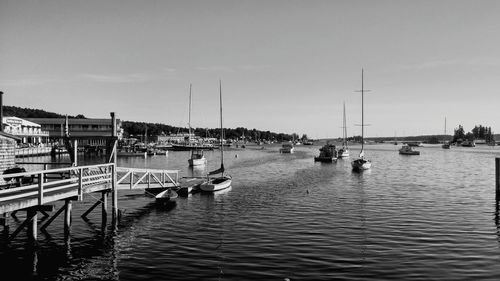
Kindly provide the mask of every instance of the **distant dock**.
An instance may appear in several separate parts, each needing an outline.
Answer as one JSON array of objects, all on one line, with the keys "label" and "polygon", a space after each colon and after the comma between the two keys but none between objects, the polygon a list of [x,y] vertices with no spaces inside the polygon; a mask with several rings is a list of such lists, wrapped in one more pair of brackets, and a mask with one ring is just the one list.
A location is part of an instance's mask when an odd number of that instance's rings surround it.
[{"label": "distant dock", "polygon": [[[28,147],[26,148],[16,148],[14,154],[16,158],[27,157],[38,156],[51,155],[53,148],[51,147]],[[59,154],[63,154],[68,152],[64,149],[55,149],[54,153]]]}]

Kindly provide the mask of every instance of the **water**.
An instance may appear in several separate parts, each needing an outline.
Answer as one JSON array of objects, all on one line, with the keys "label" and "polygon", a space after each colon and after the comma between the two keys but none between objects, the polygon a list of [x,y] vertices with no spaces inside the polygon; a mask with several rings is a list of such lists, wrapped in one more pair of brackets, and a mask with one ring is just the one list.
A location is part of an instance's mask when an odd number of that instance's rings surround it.
[{"label": "water", "polygon": [[[102,230],[99,210],[94,210],[86,223],[79,216],[99,198],[87,196],[85,201],[73,203],[74,215],[70,241],[63,239],[62,219],[58,219],[47,229],[48,233],[39,233],[39,245],[33,248],[27,246],[25,232],[7,246],[0,247],[0,262],[3,274],[11,273],[23,280],[285,280],[432,280],[500,280],[500,238],[495,204],[494,157],[500,157],[499,147],[452,148],[445,151],[439,146],[422,147],[420,156],[405,156],[397,154],[398,145],[366,145],[366,156],[373,161],[372,169],[361,173],[352,173],[349,160],[340,160],[334,164],[314,163],[313,156],[319,153],[318,146],[297,146],[295,154],[278,154],[279,146],[269,146],[262,150],[255,146],[225,151],[225,167],[233,177],[233,187],[214,194],[195,194],[187,198],[179,198],[175,207],[169,210],[156,208],[152,198],[144,196],[142,191],[120,191],[119,207],[123,215],[117,231],[108,226]],[[119,159],[119,166],[181,169],[180,176],[201,175],[219,166],[220,151],[205,153],[209,164],[205,170],[190,170],[187,164],[188,152],[169,152],[169,156]],[[359,151],[359,147],[351,147],[351,159]]]}]

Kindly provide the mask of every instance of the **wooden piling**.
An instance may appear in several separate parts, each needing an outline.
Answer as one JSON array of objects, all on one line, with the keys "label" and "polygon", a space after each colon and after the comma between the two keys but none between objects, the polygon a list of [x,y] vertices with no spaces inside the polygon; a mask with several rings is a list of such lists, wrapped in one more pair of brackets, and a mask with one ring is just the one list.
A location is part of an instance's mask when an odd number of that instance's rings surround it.
[{"label": "wooden piling", "polygon": [[64,232],[65,236],[69,235],[71,226],[71,217],[72,205],[72,201],[67,199],[66,201],[65,199],[65,208],[64,227]]},{"label": "wooden piling", "polygon": [[116,171],[117,163],[117,126],[115,112],[110,113],[112,124],[112,135],[113,139],[112,156],[112,163],[115,164],[111,167],[112,177],[112,181],[111,185],[112,189],[112,215],[113,225],[117,226],[116,225],[118,213],[118,198],[117,175]]},{"label": "wooden piling", "polygon": [[74,161],[73,166],[78,166],[77,156],[78,148],[78,142],[75,138],[75,140],[73,140],[73,149],[72,154],[73,152],[73,157]]},{"label": "wooden piling", "polygon": [[27,233],[28,237],[31,241],[36,241],[37,239],[37,211],[32,208],[31,208],[27,210],[27,221],[28,219],[31,221],[28,221],[28,229]]},{"label": "wooden piling", "polygon": [[108,192],[104,191],[102,193],[101,204],[102,202],[102,220],[103,224],[105,224],[107,220],[108,209],[107,198],[107,193]]},{"label": "wooden piling", "polygon": [[500,158],[495,158],[495,173],[496,191],[496,198],[497,204],[500,198]]}]

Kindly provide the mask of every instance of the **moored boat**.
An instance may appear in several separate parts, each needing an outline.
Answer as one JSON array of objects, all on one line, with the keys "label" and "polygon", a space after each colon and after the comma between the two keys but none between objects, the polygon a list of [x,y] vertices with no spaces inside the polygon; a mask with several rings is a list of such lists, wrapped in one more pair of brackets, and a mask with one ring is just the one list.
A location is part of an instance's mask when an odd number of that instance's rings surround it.
[{"label": "moored boat", "polygon": [[[442,143],[442,148],[445,149],[450,149],[450,142],[448,141],[444,141],[443,145]],[[444,134],[445,136],[447,135],[446,132],[446,118],[445,116],[444,130]]]},{"label": "moored boat", "polygon": [[[207,181],[199,185],[201,190],[207,192],[212,192],[225,189],[231,187],[232,181],[232,177],[228,175],[224,175],[224,171],[225,171],[223,162],[224,158],[222,137],[224,134],[222,123],[222,102],[221,81],[220,84],[220,140],[221,162],[220,168],[207,174]],[[217,174],[222,174],[218,177],[209,177]]]},{"label": "moored boat", "polygon": [[371,160],[365,159],[364,154],[364,149],[363,151],[365,141],[364,140],[364,81],[363,77],[364,72],[362,68],[362,86],[361,90],[362,102],[361,110],[362,114],[361,131],[362,129],[361,140],[361,150],[359,154],[359,158],[351,162],[352,167],[353,171],[358,172],[370,169],[372,164]]},{"label": "moored boat", "polygon": [[285,143],[283,144],[282,145],[282,146],[279,151],[281,153],[293,153],[294,151],[294,145],[291,143]]},{"label": "moored boat", "polygon": [[343,138],[342,147],[338,152],[338,158],[348,158],[349,156],[349,150],[347,144],[347,131],[346,120],[345,107],[345,103],[344,101],[343,110]]},{"label": "moored boat", "polygon": [[408,155],[418,155],[421,153],[418,151],[413,149],[411,146],[407,145],[403,145],[399,150],[399,154]]},{"label": "moored boat", "polygon": [[175,191],[170,188],[167,189],[159,193],[155,196],[155,200],[157,204],[164,205],[170,204],[175,202],[175,201],[178,196],[178,195]]},{"label": "moored boat", "polygon": [[450,149],[450,142],[446,141],[442,144],[442,148],[445,149]]},{"label": "moored boat", "polygon": [[327,143],[323,147],[319,148],[320,152],[319,156],[314,157],[314,161],[323,162],[327,162],[331,163],[337,161],[338,155],[335,145]]},{"label": "moored boat", "polygon": [[462,142],[461,145],[461,146],[466,147],[475,147],[475,141],[472,141],[466,140]]},{"label": "moored boat", "polygon": [[200,166],[205,165],[207,161],[205,157],[204,158],[203,150],[192,150],[190,159],[188,159],[189,166]]}]

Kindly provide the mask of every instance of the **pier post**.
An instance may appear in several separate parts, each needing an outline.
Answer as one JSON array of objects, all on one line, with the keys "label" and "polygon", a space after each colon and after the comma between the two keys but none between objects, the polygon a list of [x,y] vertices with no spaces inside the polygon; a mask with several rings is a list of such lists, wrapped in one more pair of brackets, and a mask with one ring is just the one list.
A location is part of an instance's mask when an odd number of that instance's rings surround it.
[{"label": "pier post", "polygon": [[36,241],[37,239],[37,211],[32,208],[29,208],[27,211],[27,221],[28,219],[30,220],[28,223],[28,229],[27,233],[28,237],[31,241]]},{"label": "pier post", "polygon": [[64,235],[67,236],[69,235],[71,226],[71,216],[72,206],[72,202],[70,199],[66,199],[65,202],[65,207],[64,226]]},{"label": "pier post", "polygon": [[105,225],[107,220],[108,209],[107,200],[107,193],[108,192],[104,191],[102,193],[101,204],[102,202],[102,221],[103,225]]},{"label": "pier post", "polygon": [[3,232],[4,237],[8,237],[9,229],[9,213],[4,213],[0,219],[0,223],[3,227],[3,229],[2,234]]},{"label": "pier post", "polygon": [[495,158],[495,173],[496,191],[496,197],[497,205],[500,198],[500,158]]},{"label": "pier post", "polygon": [[113,225],[116,225],[118,213],[118,205],[117,182],[117,176],[116,172],[117,164],[117,125],[115,113],[111,112],[110,114],[112,123],[112,139],[113,143],[112,152],[112,163],[115,164],[111,167],[112,179],[112,215]]},{"label": "pier post", "polygon": [[73,140],[73,157],[74,161],[73,166],[78,166],[77,158],[78,146],[78,140],[74,139],[76,140]]}]

